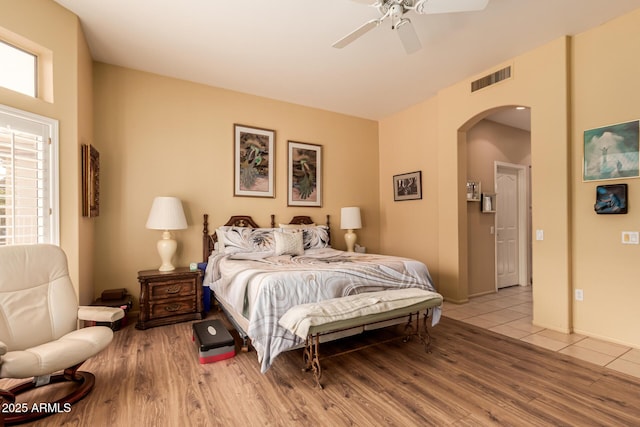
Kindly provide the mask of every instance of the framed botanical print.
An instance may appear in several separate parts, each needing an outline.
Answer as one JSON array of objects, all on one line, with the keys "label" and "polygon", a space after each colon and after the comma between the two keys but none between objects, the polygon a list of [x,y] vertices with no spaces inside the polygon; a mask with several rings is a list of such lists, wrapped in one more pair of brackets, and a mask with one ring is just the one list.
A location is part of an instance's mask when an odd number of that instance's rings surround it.
[{"label": "framed botanical print", "polygon": [[273,198],[275,194],[274,182],[275,176],[275,132],[276,131],[234,124],[234,196],[268,197]]},{"label": "framed botanical print", "polygon": [[299,206],[322,207],[322,146],[313,144],[292,141],[288,141],[288,206]]}]

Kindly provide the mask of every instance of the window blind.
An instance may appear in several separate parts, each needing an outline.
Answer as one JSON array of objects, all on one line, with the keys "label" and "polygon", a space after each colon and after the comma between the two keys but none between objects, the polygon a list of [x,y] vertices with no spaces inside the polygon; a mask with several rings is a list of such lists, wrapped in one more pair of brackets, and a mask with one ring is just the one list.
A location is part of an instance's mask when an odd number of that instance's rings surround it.
[{"label": "window blind", "polygon": [[54,243],[52,236],[51,162],[50,131],[49,126],[19,117],[3,114],[0,110],[0,245],[47,243]]}]

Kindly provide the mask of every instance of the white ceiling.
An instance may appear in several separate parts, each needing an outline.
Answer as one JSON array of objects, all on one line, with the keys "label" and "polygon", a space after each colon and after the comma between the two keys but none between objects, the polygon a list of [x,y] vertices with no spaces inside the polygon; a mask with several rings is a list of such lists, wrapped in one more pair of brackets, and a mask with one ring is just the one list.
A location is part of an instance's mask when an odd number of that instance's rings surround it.
[{"label": "white ceiling", "polygon": [[341,0],[55,0],[79,16],[94,59],[102,62],[294,103],[371,119],[380,119],[433,96],[442,88],[487,70],[511,58],[564,35],[574,35],[640,7],[640,0],[491,0],[485,11],[434,15],[409,15],[424,48],[408,56],[387,21],[342,50],[331,48],[333,43],[368,20],[378,17],[378,10],[356,1]]}]

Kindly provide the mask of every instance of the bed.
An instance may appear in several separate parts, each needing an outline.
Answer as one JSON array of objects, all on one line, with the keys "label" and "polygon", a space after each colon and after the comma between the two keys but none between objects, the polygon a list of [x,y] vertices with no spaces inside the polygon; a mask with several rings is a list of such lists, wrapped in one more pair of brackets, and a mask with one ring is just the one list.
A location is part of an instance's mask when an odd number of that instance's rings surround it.
[{"label": "bed", "polygon": [[[276,224],[272,214],[270,227],[262,228],[249,216],[233,216],[227,222],[210,233],[206,214],[203,229],[203,256],[206,266],[203,284],[212,290],[216,301],[244,340],[243,349],[248,349],[249,339],[257,354],[263,373],[267,371],[279,353],[304,346],[305,340],[279,324],[280,317],[296,306],[360,294],[397,289],[417,288],[437,294],[436,290],[427,268],[423,263],[411,259],[373,254],[350,253],[333,249],[330,245],[330,225],[328,216],[324,225],[317,225],[307,216],[297,216],[285,224]],[[370,328],[382,327],[405,320],[392,319],[386,322],[377,322],[373,325],[363,325],[323,336],[324,341],[355,334]],[[437,306],[429,307],[433,324],[437,323],[440,313],[441,296]]]}]

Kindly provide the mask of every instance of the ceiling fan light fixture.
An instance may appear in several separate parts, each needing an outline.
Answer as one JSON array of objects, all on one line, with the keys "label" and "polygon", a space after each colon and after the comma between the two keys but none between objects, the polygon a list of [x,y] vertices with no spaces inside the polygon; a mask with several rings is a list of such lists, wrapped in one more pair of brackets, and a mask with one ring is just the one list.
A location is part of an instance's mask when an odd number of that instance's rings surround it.
[{"label": "ceiling fan light fixture", "polygon": [[[343,48],[374,28],[387,18],[391,17],[391,30],[397,30],[398,34],[407,53],[413,53],[422,47],[415,30],[409,19],[404,18],[405,14],[411,12],[420,14],[464,12],[484,9],[490,0],[374,0],[373,7],[377,8],[381,16],[377,19],[371,20],[362,25],[333,44],[334,48]],[[353,0],[362,3],[373,0]]]},{"label": "ceiling fan light fixture", "polygon": [[411,54],[416,52],[421,49],[422,45],[412,24],[410,20],[406,18],[402,18],[395,26],[395,28],[404,47],[407,54]]}]

